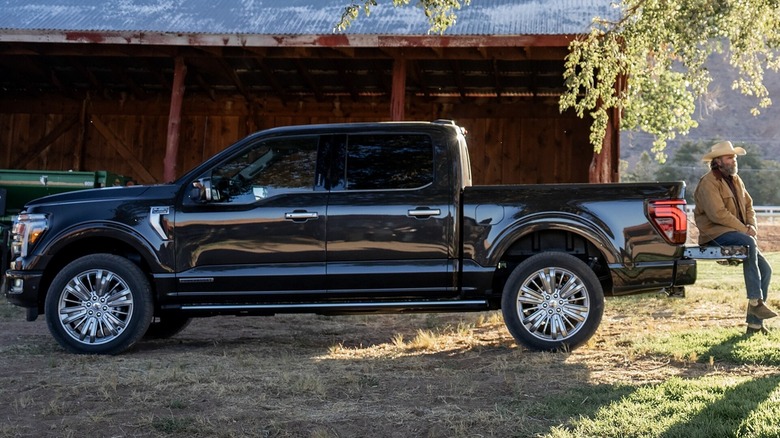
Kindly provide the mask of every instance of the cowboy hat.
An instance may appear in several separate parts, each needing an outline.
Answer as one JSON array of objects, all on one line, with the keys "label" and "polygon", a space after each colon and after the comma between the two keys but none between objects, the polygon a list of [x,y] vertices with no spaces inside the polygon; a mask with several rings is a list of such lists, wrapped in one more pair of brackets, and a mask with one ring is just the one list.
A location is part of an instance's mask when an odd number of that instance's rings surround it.
[{"label": "cowboy hat", "polygon": [[730,141],[724,141],[717,143],[711,147],[711,151],[703,156],[702,161],[710,161],[718,157],[726,155],[739,155],[741,156],[746,154],[746,150],[741,147],[734,147]]}]

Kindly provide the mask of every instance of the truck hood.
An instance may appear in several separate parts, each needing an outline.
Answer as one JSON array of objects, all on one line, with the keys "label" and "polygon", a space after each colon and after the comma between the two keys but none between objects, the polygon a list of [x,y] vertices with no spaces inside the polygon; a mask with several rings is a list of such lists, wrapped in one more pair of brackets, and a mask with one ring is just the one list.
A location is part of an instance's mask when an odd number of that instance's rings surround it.
[{"label": "truck hood", "polygon": [[178,186],[170,184],[165,185],[143,186],[115,187],[110,187],[77,191],[47,196],[30,201],[25,205],[25,209],[32,207],[37,207],[54,204],[60,204],[79,203],[95,201],[105,201],[107,200],[118,201],[137,199],[142,196],[145,199],[171,199],[175,196]]}]

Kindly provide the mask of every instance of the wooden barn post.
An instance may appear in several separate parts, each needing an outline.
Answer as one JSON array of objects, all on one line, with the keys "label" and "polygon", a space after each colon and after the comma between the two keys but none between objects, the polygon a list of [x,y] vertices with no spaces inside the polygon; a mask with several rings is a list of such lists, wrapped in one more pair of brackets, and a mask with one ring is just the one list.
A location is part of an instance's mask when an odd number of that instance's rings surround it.
[{"label": "wooden barn post", "polygon": [[[589,169],[589,183],[604,183],[619,182],[619,163],[621,112],[620,108],[611,108],[609,114],[609,119],[605,135],[600,153],[593,152],[593,157]],[[614,87],[618,93],[625,92],[627,85],[626,76],[619,76]]]},{"label": "wooden barn post", "polygon": [[405,99],[406,77],[406,60],[400,57],[394,59],[393,68],[391,99],[391,121],[403,121],[405,118]]},{"label": "wooden barn post", "polygon": [[164,160],[164,182],[169,182],[175,180],[177,176],[177,162],[180,134],[181,116],[183,97],[185,88],[184,81],[187,71],[183,56],[178,56],[175,58],[174,73],[169,114],[166,148]]}]

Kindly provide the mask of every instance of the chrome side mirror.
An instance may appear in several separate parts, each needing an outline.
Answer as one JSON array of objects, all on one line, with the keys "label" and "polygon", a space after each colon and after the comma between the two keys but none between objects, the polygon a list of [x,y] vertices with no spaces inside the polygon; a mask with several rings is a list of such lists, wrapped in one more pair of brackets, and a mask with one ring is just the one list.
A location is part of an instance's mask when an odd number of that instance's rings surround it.
[{"label": "chrome side mirror", "polygon": [[[212,190],[211,179],[209,178],[200,178],[192,183],[192,187],[190,189],[190,194],[189,196],[193,201],[201,203],[211,202],[215,198]],[[219,198],[218,193],[216,198]]]}]

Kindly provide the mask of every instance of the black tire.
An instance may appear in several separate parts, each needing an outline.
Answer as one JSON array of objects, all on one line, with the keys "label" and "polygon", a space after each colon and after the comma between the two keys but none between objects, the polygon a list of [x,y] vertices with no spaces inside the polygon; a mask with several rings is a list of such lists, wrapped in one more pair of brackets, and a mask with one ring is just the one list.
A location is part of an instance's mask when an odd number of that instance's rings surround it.
[{"label": "black tire", "polygon": [[186,328],[191,323],[191,318],[175,315],[162,315],[153,319],[144,337],[146,339],[166,339],[174,336]]},{"label": "black tire", "polygon": [[132,347],[146,333],[153,315],[153,306],[150,284],[140,268],[125,258],[109,254],[94,254],[77,259],[69,264],[54,278],[46,296],[45,307],[46,320],[51,334],[59,344],[69,352],[80,354],[118,354]]},{"label": "black tire", "polygon": [[502,312],[506,326],[518,343],[530,349],[548,351],[570,351],[585,343],[596,331],[601,321],[604,307],[604,296],[602,287],[595,274],[583,261],[569,254],[556,252],[548,252],[535,255],[525,260],[516,267],[509,277],[504,288],[502,298]]}]

